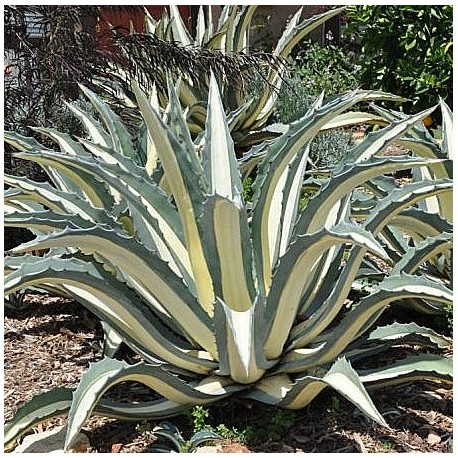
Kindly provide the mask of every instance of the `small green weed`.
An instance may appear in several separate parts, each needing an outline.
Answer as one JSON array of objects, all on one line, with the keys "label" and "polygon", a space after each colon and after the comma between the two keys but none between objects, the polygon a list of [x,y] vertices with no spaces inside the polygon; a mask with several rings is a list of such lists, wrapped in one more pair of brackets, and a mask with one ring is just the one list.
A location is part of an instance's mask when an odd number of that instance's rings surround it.
[{"label": "small green weed", "polygon": [[257,423],[246,427],[243,431],[243,436],[244,443],[253,444],[264,442],[270,440],[280,440],[284,438],[290,428],[295,424],[297,417],[295,413],[291,411],[282,410],[278,410],[271,416],[269,421],[265,417],[262,423],[255,422]]},{"label": "small green weed", "polygon": [[152,423],[149,421],[144,421],[142,422],[137,424],[135,428],[138,433],[143,434],[150,434],[152,431],[154,427]]},{"label": "small green weed", "polygon": [[296,420],[296,416],[294,412],[282,410],[278,410],[271,418],[270,427],[268,428],[269,432],[269,436],[274,439],[281,439],[294,424]]},{"label": "small green weed", "polygon": [[228,426],[222,422],[216,426],[212,426],[210,411],[202,406],[199,405],[192,408],[188,414],[193,432],[194,435],[202,431],[212,431],[223,439],[226,439],[239,442],[243,444],[247,443],[251,434],[249,426],[245,429],[234,426]]},{"label": "small green weed", "polygon": [[332,396],[331,403],[331,411],[334,413],[338,413],[340,410],[340,400],[338,396]]},{"label": "small green weed", "polygon": [[216,425],[212,418],[211,412],[202,406],[196,406],[188,412],[188,415],[194,435],[202,431],[212,431],[223,439],[227,439],[232,441],[236,441],[242,444],[253,444],[268,440],[278,440],[282,439],[290,428],[295,424],[297,417],[294,412],[285,410],[276,410],[269,416],[264,416],[261,420],[249,421],[244,425],[236,424],[229,426],[222,422]]},{"label": "small green weed", "polygon": [[381,446],[382,444],[382,447],[388,450],[393,450],[395,446],[396,445],[392,442],[388,440],[383,440]]},{"label": "small green weed", "polygon": [[190,410],[189,415],[194,434],[205,429],[210,429],[211,427],[207,422],[210,415],[209,410],[200,405],[196,405]]},{"label": "small green weed", "polygon": [[249,177],[247,177],[243,182],[243,197],[245,202],[251,202],[253,197],[253,189],[252,191],[253,178]]},{"label": "small green weed", "polygon": [[250,433],[250,427],[243,429],[239,429],[233,426],[229,428],[224,424],[220,424],[215,428],[215,432],[219,435],[224,439],[227,439],[232,441],[236,441],[242,444],[247,444]]}]

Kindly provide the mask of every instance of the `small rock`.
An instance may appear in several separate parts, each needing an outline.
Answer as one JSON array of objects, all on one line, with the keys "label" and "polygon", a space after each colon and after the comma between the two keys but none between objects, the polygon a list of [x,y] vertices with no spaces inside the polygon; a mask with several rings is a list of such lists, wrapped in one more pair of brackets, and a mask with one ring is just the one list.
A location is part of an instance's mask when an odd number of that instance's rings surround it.
[{"label": "small rock", "polygon": [[433,445],[439,444],[441,441],[441,437],[434,433],[429,433],[427,439],[428,444]]},{"label": "small rock", "polygon": [[119,443],[115,443],[111,445],[111,452],[114,453],[120,453],[120,451],[122,448],[123,444]]},{"label": "small rock", "polygon": [[[23,441],[12,453],[44,453],[63,452],[67,427],[64,425],[59,427],[39,433],[26,436]],[[67,452],[80,453],[86,453],[90,446],[88,437],[84,433],[79,433],[76,438],[71,448]]]}]

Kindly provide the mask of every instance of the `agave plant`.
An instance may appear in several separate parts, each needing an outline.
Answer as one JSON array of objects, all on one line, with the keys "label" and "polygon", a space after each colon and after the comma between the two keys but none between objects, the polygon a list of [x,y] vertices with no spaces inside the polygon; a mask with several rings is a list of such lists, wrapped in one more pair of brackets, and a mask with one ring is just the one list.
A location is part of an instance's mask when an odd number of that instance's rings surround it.
[{"label": "agave plant", "polygon": [[[326,21],[342,12],[344,8],[336,8],[301,21],[303,8],[298,9],[287,25],[271,54],[253,53],[249,46],[251,21],[257,6],[227,5],[223,7],[215,28],[210,5],[199,9],[195,36],[191,35],[182,18],[176,5],[171,5],[159,21],[154,20],[145,9],[145,29],[143,34],[134,33],[117,41],[134,68],[139,81],[143,81],[146,88],[157,82],[160,102],[164,107],[167,103],[166,69],[170,69],[170,59],[174,59],[172,67],[179,68],[182,76],[178,92],[182,106],[188,108],[187,119],[190,130],[194,136],[204,131],[210,78],[209,66],[218,77],[231,134],[238,149],[243,150],[252,145],[277,136],[279,132],[267,123],[273,111],[287,71],[286,59],[301,40]],[[129,74],[118,68],[113,73],[108,85],[113,86],[114,78],[121,82],[129,79]],[[163,56],[157,40],[173,44],[175,48]],[[249,81],[259,79],[259,89],[249,91]],[[189,59],[183,59],[183,52],[192,53],[194,64],[188,64]],[[128,100],[124,90],[116,86],[118,95],[123,94],[123,99]],[[185,61],[186,69],[179,61]],[[178,51],[180,56],[174,57]],[[156,40],[147,40],[152,37]]]},{"label": "agave plant", "polygon": [[153,428],[152,433],[157,437],[157,441],[153,445],[149,447],[149,451],[156,453],[191,453],[196,452],[199,446],[208,443],[212,443],[222,441],[223,437],[216,433],[211,429],[207,428],[200,430],[192,435],[189,440],[185,440],[177,427],[173,424],[167,421],[163,421],[157,426]]},{"label": "agave plant", "polygon": [[[391,225],[384,228],[380,235],[383,239],[386,251],[390,256],[393,273],[422,273],[452,288],[452,224],[453,211],[451,194],[440,194],[420,200],[416,206],[405,210],[395,217]],[[406,185],[402,191],[396,189],[396,184],[393,178],[383,177],[366,184],[365,192],[360,191],[353,204],[353,215],[357,218],[366,218],[378,200],[390,195],[394,198],[408,190],[413,193],[430,182],[446,179],[452,180],[452,161],[448,161],[429,167],[421,167],[413,169],[411,184]],[[442,135],[440,139],[433,138],[423,123],[417,123],[401,138],[397,139],[397,144],[421,156],[439,159],[452,159],[452,114],[448,106],[441,99],[440,106],[443,123],[441,129]],[[416,310],[426,313],[439,313],[444,310],[440,304],[428,303],[420,299],[410,299],[405,302]],[[407,118],[401,113],[387,110],[380,107],[373,106],[377,113],[388,123],[401,123]],[[359,150],[364,151],[373,139],[371,136],[362,142],[359,148],[355,148],[356,153],[348,157],[347,161],[357,160]],[[380,275],[380,269],[372,263],[373,275]]]},{"label": "agave plant", "polygon": [[[359,90],[325,101],[320,96],[307,113],[276,139],[256,147],[238,163],[215,76],[211,77],[204,136],[194,143],[173,84],[169,83],[168,106],[164,113],[134,82],[132,87],[147,131],[147,149],[139,148],[113,111],[88,89],[81,88],[98,113],[101,123],[76,107],[71,108],[87,128],[89,139],[76,139],[52,129],[36,129],[57,142],[58,150],[47,149],[34,139],[7,132],[6,140],[21,151],[16,156],[40,164],[48,173],[53,184],[37,183],[25,178],[6,176],[5,225],[31,228],[36,234],[35,240],[16,247],[6,261],[5,294],[32,288],[70,295],[102,320],[107,338],[104,359],[89,366],[76,389],[57,388],[37,396],[19,410],[5,428],[5,443],[11,443],[40,421],[68,412],[66,449],[92,412],[132,421],[170,417],[194,405],[209,404],[233,395],[291,409],[302,409],[327,386],[338,391],[375,422],[387,426],[366,389],[423,378],[451,384],[452,359],[440,356],[437,350],[448,345],[448,339],[413,323],[376,326],[383,311],[408,299],[422,300],[428,306],[438,308],[452,303],[451,285],[425,274],[417,266],[449,249],[451,222],[421,210],[420,203],[432,198],[444,201],[451,195],[451,179],[442,173],[450,167],[450,159],[440,158],[432,145],[407,135],[432,110],[395,120],[350,151],[351,157],[327,179],[316,184],[316,193],[302,210],[298,204],[307,164],[308,146],[324,126],[332,124],[356,103],[393,98],[388,94]],[[428,170],[431,177],[378,196],[376,204],[366,205],[364,217],[354,220],[357,191],[379,185],[384,175],[404,168]],[[138,381],[158,393],[151,401],[132,404],[112,401],[104,394],[113,386],[126,381]],[[386,246],[385,229],[402,229],[413,222],[421,240],[409,235],[409,247],[399,261]],[[368,269],[374,288],[348,311],[345,302],[355,283]],[[416,353],[387,365],[376,365],[376,355],[398,345],[415,345]],[[380,155],[388,143],[405,137],[415,154],[395,158]],[[257,168],[252,205],[244,201],[242,178],[247,169]],[[140,362],[131,365],[115,354],[121,341],[142,357]],[[388,267],[375,275],[368,267],[374,258],[382,260]],[[31,250],[43,250],[43,256],[32,255]],[[426,354],[418,354],[418,345],[426,349]]]}]

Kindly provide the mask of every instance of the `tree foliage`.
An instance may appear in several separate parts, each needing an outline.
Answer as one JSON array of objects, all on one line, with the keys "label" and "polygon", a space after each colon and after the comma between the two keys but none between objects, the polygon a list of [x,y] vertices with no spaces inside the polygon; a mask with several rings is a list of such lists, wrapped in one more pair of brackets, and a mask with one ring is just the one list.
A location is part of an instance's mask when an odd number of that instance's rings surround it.
[{"label": "tree foliage", "polygon": [[347,7],[348,35],[360,45],[363,53],[361,79],[364,86],[381,89],[408,97],[413,101],[404,106],[410,112],[415,105],[415,111],[436,104],[440,96],[449,104],[453,100],[452,91],[452,81],[453,7],[449,5],[359,5]]}]

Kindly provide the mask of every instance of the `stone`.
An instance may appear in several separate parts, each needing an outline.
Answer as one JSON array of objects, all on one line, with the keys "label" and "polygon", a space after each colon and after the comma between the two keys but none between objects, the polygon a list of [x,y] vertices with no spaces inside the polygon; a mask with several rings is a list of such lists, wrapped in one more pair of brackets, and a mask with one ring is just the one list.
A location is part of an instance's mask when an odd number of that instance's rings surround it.
[{"label": "stone", "polygon": [[[45,453],[64,452],[63,448],[65,441],[67,427],[64,425],[39,433],[33,434],[26,436],[21,444],[14,449],[13,453]],[[79,433],[76,438],[71,448],[67,451],[73,453],[84,453],[88,451],[90,444],[88,437],[84,433]]]},{"label": "stone", "polygon": [[441,441],[441,437],[438,435],[432,432],[428,434],[427,441],[430,445],[435,445],[440,443]]}]

